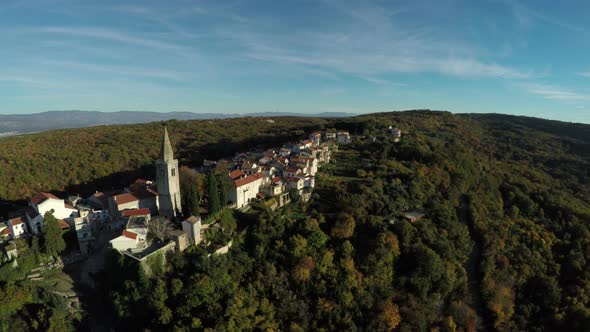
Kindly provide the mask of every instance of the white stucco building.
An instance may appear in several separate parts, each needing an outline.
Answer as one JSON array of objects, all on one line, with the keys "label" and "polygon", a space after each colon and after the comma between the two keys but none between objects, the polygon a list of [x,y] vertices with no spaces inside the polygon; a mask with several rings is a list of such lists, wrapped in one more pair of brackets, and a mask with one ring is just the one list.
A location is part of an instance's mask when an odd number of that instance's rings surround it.
[{"label": "white stucco building", "polygon": [[78,210],[72,206],[68,204],[63,200],[50,193],[40,192],[33,196],[29,201],[29,205],[34,209],[42,216],[44,216],[46,212],[52,212],[53,216],[59,219],[64,219],[73,218],[78,216]]},{"label": "white stucco building", "polygon": [[241,208],[247,205],[251,200],[255,198],[259,191],[263,181],[263,173],[256,173],[235,181],[234,182],[232,187],[231,185],[229,196],[229,200],[236,203],[236,208]]}]

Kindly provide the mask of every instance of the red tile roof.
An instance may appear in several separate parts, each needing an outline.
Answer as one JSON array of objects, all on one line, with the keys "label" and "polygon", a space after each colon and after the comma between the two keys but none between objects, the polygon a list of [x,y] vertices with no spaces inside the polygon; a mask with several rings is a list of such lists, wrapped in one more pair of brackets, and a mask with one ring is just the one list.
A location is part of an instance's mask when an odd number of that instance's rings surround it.
[{"label": "red tile roof", "polygon": [[9,219],[8,222],[10,224],[13,226],[14,226],[24,223],[24,222],[22,218],[23,217],[16,217],[18,218]]},{"label": "red tile roof", "polygon": [[158,196],[158,193],[152,189],[150,188],[138,188],[138,190],[135,190],[132,194],[139,199],[143,199],[150,198]]},{"label": "red tile roof", "polygon": [[137,234],[126,230],[123,230],[122,235],[123,236],[124,236],[131,239],[135,240],[137,238]]},{"label": "red tile roof", "polygon": [[297,173],[301,170],[299,168],[291,167],[290,167],[286,169],[286,172],[293,173]]},{"label": "red tile roof", "polygon": [[0,234],[1,235],[9,235],[10,233],[10,229],[7,227],[1,231]]},{"label": "red tile roof", "polygon": [[31,202],[38,205],[39,204],[48,199],[60,199],[51,193],[39,192],[31,198]]},{"label": "red tile roof", "polygon": [[310,140],[305,140],[304,139],[303,144],[310,144],[313,142]]},{"label": "red tile roof", "polygon": [[273,183],[277,183],[283,180],[282,179],[282,178],[277,176],[277,177],[272,178],[271,181]]},{"label": "red tile roof", "polygon": [[317,135],[321,136],[321,132],[317,131],[312,133],[311,132],[310,136],[319,136]]},{"label": "red tile roof", "polygon": [[62,230],[65,229],[69,229],[70,227],[70,225],[62,219],[58,219],[58,223]]},{"label": "red tile roof", "polygon": [[124,204],[139,200],[140,199],[131,193],[124,193],[126,194],[122,194],[113,196],[113,198],[115,202],[116,205]]},{"label": "red tile roof", "polygon": [[151,213],[149,208],[140,208],[142,209],[137,209],[127,210],[123,211],[122,214],[123,217],[138,216],[150,215]]},{"label": "red tile roof", "polygon": [[253,182],[262,178],[263,177],[262,173],[256,173],[254,174],[253,174],[244,178],[234,181],[234,184],[236,188],[240,187]]},{"label": "red tile roof", "polygon": [[241,170],[235,170],[231,172],[230,171],[229,177],[235,180],[236,179],[240,177],[245,175],[245,173]]}]

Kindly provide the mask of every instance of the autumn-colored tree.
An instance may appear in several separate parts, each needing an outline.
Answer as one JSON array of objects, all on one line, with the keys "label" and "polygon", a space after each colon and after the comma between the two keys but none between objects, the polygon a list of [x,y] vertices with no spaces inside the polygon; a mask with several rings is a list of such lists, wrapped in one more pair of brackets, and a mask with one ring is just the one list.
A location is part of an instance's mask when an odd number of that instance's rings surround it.
[{"label": "autumn-colored tree", "polygon": [[346,239],[352,237],[354,233],[355,226],[355,222],[354,218],[350,215],[346,213],[341,213],[338,217],[335,224],[332,229],[331,232],[332,237],[334,237],[342,239]]},{"label": "autumn-colored tree", "polygon": [[377,316],[372,325],[372,330],[377,331],[392,331],[397,328],[401,321],[401,319],[398,306],[390,300],[386,300],[381,303],[378,307],[379,312]]},{"label": "autumn-colored tree", "polygon": [[309,256],[305,256],[307,257],[303,257],[295,267],[293,273],[294,279],[299,282],[304,282],[309,280],[311,276],[311,273],[314,267],[314,263],[313,259]]}]

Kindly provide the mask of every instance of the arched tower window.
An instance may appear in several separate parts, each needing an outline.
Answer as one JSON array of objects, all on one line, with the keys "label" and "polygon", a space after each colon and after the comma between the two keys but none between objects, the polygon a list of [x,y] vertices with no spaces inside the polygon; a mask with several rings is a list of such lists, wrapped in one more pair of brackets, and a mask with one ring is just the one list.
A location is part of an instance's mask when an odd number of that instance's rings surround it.
[{"label": "arched tower window", "polygon": [[173,178],[175,175],[175,168],[172,168],[171,171]]}]

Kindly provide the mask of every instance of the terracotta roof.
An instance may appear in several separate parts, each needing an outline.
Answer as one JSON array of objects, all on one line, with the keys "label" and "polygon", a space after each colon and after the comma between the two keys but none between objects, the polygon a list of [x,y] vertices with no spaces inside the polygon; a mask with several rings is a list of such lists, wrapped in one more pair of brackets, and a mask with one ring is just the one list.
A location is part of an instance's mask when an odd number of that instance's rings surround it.
[{"label": "terracotta roof", "polygon": [[122,211],[122,215],[123,217],[138,216],[150,215],[151,213],[149,208],[142,208],[140,209],[134,209]]},{"label": "terracotta roof", "polygon": [[257,173],[253,174],[244,178],[234,181],[234,184],[236,188],[240,187],[253,182],[263,177],[262,173]]},{"label": "terracotta roof", "polygon": [[58,223],[62,230],[65,229],[69,229],[70,227],[70,225],[62,219],[58,219]]},{"label": "terracotta roof", "polygon": [[310,136],[316,136],[321,135],[321,132],[317,131],[312,133],[311,132]]},{"label": "terracotta roof", "polygon": [[10,233],[10,229],[7,227],[3,229],[0,233],[0,235],[9,235]]},{"label": "terracotta roof", "polygon": [[38,205],[39,204],[48,199],[60,199],[54,195],[50,193],[43,192],[39,192],[31,198],[31,202]]},{"label": "terracotta roof", "polygon": [[310,144],[313,142],[310,140],[305,140],[304,139],[303,144]]},{"label": "terracotta roof", "polygon": [[152,197],[158,196],[158,193],[152,189],[150,188],[139,188],[133,192],[132,195],[139,199],[151,198]]},{"label": "terracotta roof", "polygon": [[7,222],[13,226],[15,226],[24,223],[22,217],[16,217],[18,218],[9,219]]},{"label": "terracotta roof", "polygon": [[292,173],[296,173],[300,171],[300,169],[298,168],[292,167],[290,167],[286,169],[286,172]]},{"label": "terracotta roof", "polygon": [[139,200],[140,199],[131,193],[124,193],[126,194],[122,194],[113,196],[113,198],[115,202],[116,205],[124,204],[135,201]]},{"label": "terracotta roof", "polygon": [[229,177],[235,180],[236,179],[246,174],[241,170],[235,170],[231,172],[230,171]]},{"label": "terracotta roof", "polygon": [[135,240],[137,238],[137,234],[126,230],[123,230],[122,235],[122,236]]},{"label": "terracotta roof", "polygon": [[277,183],[282,181],[282,178],[277,176],[277,177],[272,178],[271,181],[273,183]]},{"label": "terracotta roof", "polygon": [[65,208],[76,210],[77,209],[73,206],[69,204],[65,203],[64,204]]}]

